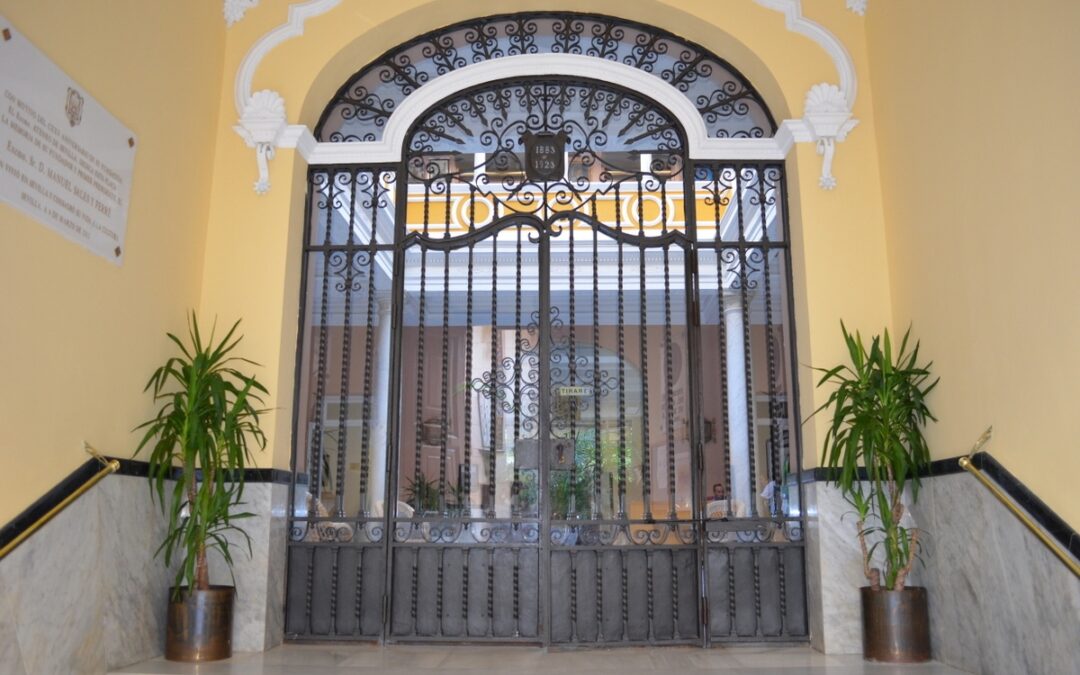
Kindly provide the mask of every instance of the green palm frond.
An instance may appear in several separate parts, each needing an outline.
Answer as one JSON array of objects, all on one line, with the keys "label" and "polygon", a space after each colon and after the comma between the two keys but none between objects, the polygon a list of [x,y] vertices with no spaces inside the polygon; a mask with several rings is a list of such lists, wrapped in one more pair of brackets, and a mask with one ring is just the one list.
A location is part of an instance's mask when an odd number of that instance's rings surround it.
[{"label": "green palm frond", "polygon": [[[915,531],[899,525],[904,507],[899,498],[910,485],[912,500],[917,499],[920,485],[919,474],[930,465],[930,452],[923,431],[928,421],[936,421],[927,404],[927,397],[940,381],[931,377],[931,363],[919,365],[919,342],[910,348],[910,326],[896,350],[887,328],[882,336],[873,336],[868,347],[859,332],[851,333],[840,323],[850,362],[828,369],[816,368],[822,375],[817,385],[834,387],[825,403],[815,411],[814,415],[831,410],[831,417],[826,428],[821,464],[837,471],[835,483],[866,525],[858,534],[866,552],[868,571],[874,555],[880,552],[884,560],[884,582],[889,589],[901,584],[918,547]],[[869,535],[879,540],[868,548],[864,544]],[[859,469],[865,469],[865,478],[859,475]]]},{"label": "green palm frond", "polygon": [[[155,416],[135,428],[143,433],[134,455],[147,451],[151,494],[168,519],[167,534],[158,552],[163,553],[167,566],[179,561],[175,586],[202,587],[206,580],[197,578],[199,567],[205,569],[207,549],[218,550],[231,570],[232,558],[225,532],[239,531],[251,547],[246,534],[234,523],[252,514],[234,512],[242,502],[244,468],[253,462],[252,449],[265,449],[266,437],[260,425],[264,397],[269,392],[257,379],[238,370],[236,364],[258,365],[231,354],[243,338],[237,334],[239,320],[217,341],[214,329],[205,340],[193,311],[189,318],[187,343],[171,333],[166,335],[179,351],[154,372],[144,388],[159,406]],[[166,482],[174,477],[175,481],[170,487]]]}]

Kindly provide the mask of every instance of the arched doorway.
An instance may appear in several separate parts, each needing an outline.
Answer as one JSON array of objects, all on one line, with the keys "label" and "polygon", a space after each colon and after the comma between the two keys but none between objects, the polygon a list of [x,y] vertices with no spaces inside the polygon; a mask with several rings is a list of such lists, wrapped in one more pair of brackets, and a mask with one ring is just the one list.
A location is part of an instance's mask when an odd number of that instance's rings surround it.
[{"label": "arched doorway", "polygon": [[[789,286],[782,164],[696,160],[681,119],[638,92],[605,81],[548,73],[491,80],[455,91],[411,119],[398,165],[311,167],[307,244],[285,633],[292,638],[621,644],[806,639],[806,621],[796,433]],[[517,15],[455,26],[402,47],[346,83],[320,123],[320,137],[341,142],[378,140],[400,104],[427,82],[476,61],[563,51],[595,58],[598,78],[612,58],[654,74],[696,103],[709,134],[752,137],[774,131],[771,116],[749,86],[714,56],[655,31],[605,17]]]}]

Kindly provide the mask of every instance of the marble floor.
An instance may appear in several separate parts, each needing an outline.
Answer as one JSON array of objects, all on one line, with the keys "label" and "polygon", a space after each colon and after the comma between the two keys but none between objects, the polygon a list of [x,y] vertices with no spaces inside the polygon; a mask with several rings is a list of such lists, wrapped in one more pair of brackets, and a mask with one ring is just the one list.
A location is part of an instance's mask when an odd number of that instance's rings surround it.
[{"label": "marble floor", "polygon": [[188,673],[202,675],[337,675],[372,673],[504,673],[518,675],[537,673],[576,673],[617,672],[621,675],[636,673],[696,673],[713,672],[728,675],[776,673],[780,675],[848,675],[867,674],[958,675],[965,672],[936,663],[908,666],[896,666],[866,663],[856,655],[823,655],[806,646],[774,647],[730,647],[705,650],[688,647],[597,649],[565,651],[515,646],[443,645],[309,645],[287,644],[263,653],[237,654],[230,660],[196,666],[173,663],[158,658],[117,672],[151,675]]}]

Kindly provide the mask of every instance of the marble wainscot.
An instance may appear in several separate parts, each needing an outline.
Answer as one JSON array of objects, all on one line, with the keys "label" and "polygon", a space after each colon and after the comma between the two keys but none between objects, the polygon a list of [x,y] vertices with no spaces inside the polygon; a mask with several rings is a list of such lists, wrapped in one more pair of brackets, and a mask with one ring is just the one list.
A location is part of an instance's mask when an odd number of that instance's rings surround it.
[{"label": "marble wainscot", "polygon": [[[146,477],[114,474],[106,477],[0,561],[0,671],[6,675],[102,673],[159,656],[163,653],[167,591],[173,577],[160,558],[153,557],[164,536],[165,519],[151,500]],[[246,510],[259,514],[243,523],[252,538],[253,556],[249,559],[245,550],[234,553],[238,593],[234,631],[235,651],[261,651],[281,642],[283,631],[286,485],[250,482],[245,489]],[[212,580],[228,583],[228,573],[217,573]]]},{"label": "marble wainscot", "polygon": [[973,476],[963,473],[928,478],[915,509],[917,519],[928,533],[922,584],[928,587],[933,658],[966,671],[991,675],[1080,675],[1080,580],[1057,558]]},{"label": "marble wainscot", "polygon": [[[835,485],[820,480],[804,485],[807,525],[807,604],[810,623],[811,646],[827,654],[862,654],[862,633],[860,587],[867,585],[857,535],[857,516]],[[924,576],[917,564],[908,578],[908,585],[923,585]]]},{"label": "marble wainscot", "polygon": [[[287,485],[271,483],[247,483],[244,489],[242,510],[257,514],[237,522],[251,538],[251,556],[247,556],[247,545],[240,533],[229,533],[227,537],[231,544],[236,590],[234,615],[233,648],[237,652],[264,651],[282,642],[284,633],[285,566],[287,533],[286,512],[289,489]],[[220,556],[211,559],[211,578],[222,584],[230,581],[228,570]]]},{"label": "marble wainscot", "polygon": [[[923,565],[916,563],[908,584],[926,586],[929,598],[932,658],[963,670],[986,675],[1080,675],[1080,581],[974,477],[962,472],[923,478],[918,503],[911,509],[915,524],[922,529]],[[865,585],[853,511],[835,486],[819,480],[804,485],[807,505],[807,550],[808,606],[812,647],[828,654],[859,654],[862,650],[859,587]]]}]

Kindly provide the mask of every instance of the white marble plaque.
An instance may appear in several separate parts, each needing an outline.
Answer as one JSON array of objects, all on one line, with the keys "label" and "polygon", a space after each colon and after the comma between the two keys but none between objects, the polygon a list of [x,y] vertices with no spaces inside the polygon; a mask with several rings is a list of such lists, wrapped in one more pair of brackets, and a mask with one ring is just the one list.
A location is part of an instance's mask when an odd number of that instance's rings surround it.
[{"label": "white marble plaque", "polygon": [[123,261],[125,231],[135,152],[135,136],[24,36],[0,15],[0,200],[12,205],[59,234],[118,265]]}]

